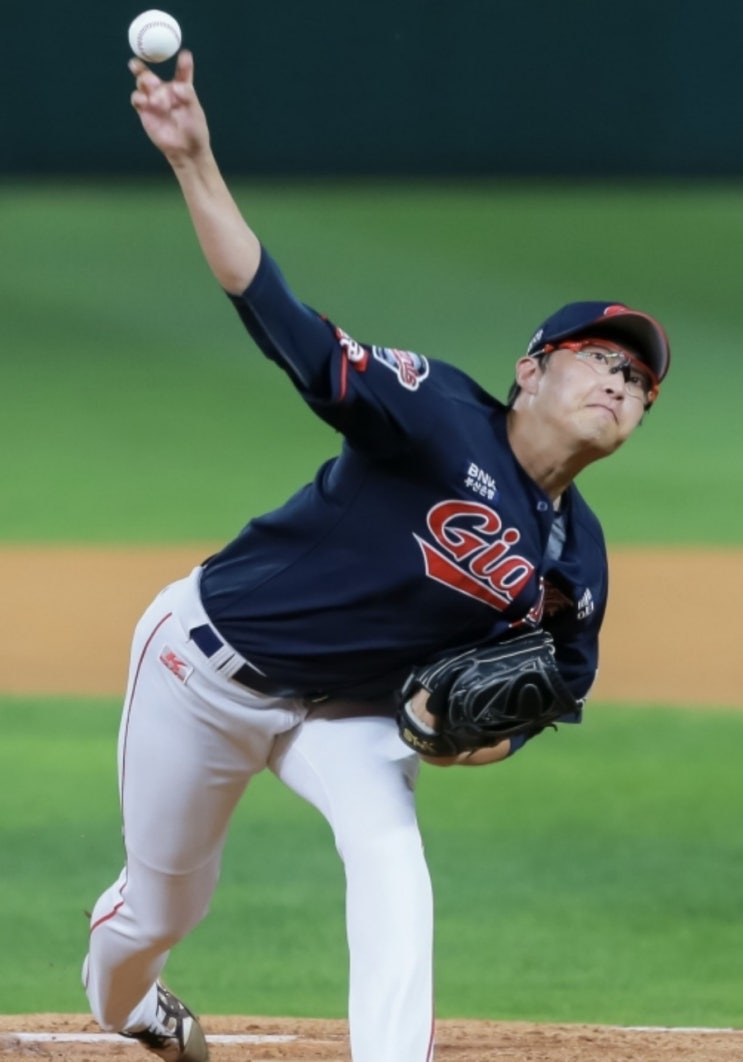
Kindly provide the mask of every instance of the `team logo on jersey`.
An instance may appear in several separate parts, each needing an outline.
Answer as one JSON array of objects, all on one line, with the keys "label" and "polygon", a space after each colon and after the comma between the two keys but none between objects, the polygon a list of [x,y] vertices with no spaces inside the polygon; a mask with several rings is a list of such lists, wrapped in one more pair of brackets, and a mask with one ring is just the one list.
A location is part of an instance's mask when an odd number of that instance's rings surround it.
[{"label": "team logo on jersey", "polygon": [[159,657],[160,662],[181,681],[185,682],[193,671],[193,667],[183,660],[168,646],[164,646]]},{"label": "team logo on jersey", "polygon": [[372,346],[373,357],[395,373],[401,385],[407,389],[413,391],[417,390],[420,384],[429,375],[429,365],[427,359],[423,356],[412,352],[391,348]]},{"label": "team logo on jersey", "polygon": [[474,493],[488,500],[494,500],[497,493],[497,488],[495,479],[473,462],[468,462],[464,484],[468,488]]},{"label": "team logo on jersey", "polygon": [[575,609],[579,620],[585,619],[595,611],[595,603],[591,591],[587,588],[576,605],[575,601],[571,596],[549,579],[541,578],[540,583],[540,594],[536,603],[523,618],[512,623],[510,627],[521,627],[522,625],[539,626],[542,621],[543,617],[552,618],[565,611]]},{"label": "team logo on jersey", "polygon": [[347,361],[352,364],[355,369],[360,372],[366,371],[369,355],[368,349],[348,335],[343,329],[336,327],[335,332],[337,340]]},{"label": "team logo on jersey", "polygon": [[543,617],[546,613],[546,593],[545,580],[540,577],[539,584],[539,592],[538,597],[535,603],[524,616],[514,621],[509,625],[511,629],[520,629],[525,627],[536,628],[541,624]]},{"label": "team logo on jersey", "polygon": [[484,504],[457,499],[442,502],[433,507],[427,515],[427,524],[433,543],[413,534],[423,554],[427,576],[455,590],[478,600],[499,611],[504,611],[527,585],[536,569],[526,558],[513,550],[522,537],[518,529],[505,526],[496,512]]}]

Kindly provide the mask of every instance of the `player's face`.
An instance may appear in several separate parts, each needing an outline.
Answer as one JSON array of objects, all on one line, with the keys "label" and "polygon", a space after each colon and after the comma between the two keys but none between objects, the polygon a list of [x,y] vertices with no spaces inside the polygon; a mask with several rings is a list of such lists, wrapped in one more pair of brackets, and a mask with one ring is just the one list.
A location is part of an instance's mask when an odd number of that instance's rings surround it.
[{"label": "player's face", "polygon": [[535,378],[535,407],[545,419],[571,437],[572,441],[603,454],[612,453],[624,442],[641,421],[652,382],[640,363],[630,351],[623,351],[614,345],[598,343],[576,347],[560,346],[545,357],[539,377]]}]

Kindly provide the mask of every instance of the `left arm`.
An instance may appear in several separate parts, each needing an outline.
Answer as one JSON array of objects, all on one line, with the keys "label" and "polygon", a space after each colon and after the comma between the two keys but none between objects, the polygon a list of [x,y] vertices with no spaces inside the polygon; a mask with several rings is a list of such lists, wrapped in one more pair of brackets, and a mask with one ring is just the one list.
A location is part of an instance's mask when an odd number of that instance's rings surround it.
[{"label": "left arm", "polygon": [[468,767],[483,766],[499,762],[507,758],[510,752],[510,740],[506,739],[497,745],[461,753],[454,757],[444,757],[436,758],[423,756],[419,757],[425,762],[438,767],[463,766]]},{"label": "left arm", "polygon": [[401,689],[398,713],[398,728],[403,741],[424,757],[440,766],[464,765],[479,766],[497,762],[511,755],[544,729],[562,721],[578,721],[581,706],[558,668],[553,638],[545,630],[536,630],[438,660],[411,672]]}]

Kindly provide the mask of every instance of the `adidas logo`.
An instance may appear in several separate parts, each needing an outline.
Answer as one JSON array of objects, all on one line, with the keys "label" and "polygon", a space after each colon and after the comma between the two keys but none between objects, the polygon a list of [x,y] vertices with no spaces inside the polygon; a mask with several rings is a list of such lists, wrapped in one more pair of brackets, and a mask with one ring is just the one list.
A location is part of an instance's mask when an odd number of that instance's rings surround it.
[{"label": "adidas logo", "polygon": [[590,589],[587,588],[578,602],[577,607],[577,619],[583,619],[590,615],[594,611],[595,605]]}]

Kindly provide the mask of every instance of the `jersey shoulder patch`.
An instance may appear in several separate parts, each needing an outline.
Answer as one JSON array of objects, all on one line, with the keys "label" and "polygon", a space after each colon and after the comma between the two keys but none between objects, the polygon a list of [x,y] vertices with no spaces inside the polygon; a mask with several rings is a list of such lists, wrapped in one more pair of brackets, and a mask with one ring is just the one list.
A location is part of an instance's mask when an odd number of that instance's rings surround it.
[{"label": "jersey shoulder patch", "polygon": [[408,390],[415,391],[429,374],[429,363],[425,357],[416,353],[392,348],[372,346],[373,358],[395,373],[400,384]]},{"label": "jersey shoulder patch", "polygon": [[350,336],[340,327],[335,327],[335,332],[336,338],[347,361],[359,372],[365,372],[369,357],[369,352],[367,347],[355,340]]}]

